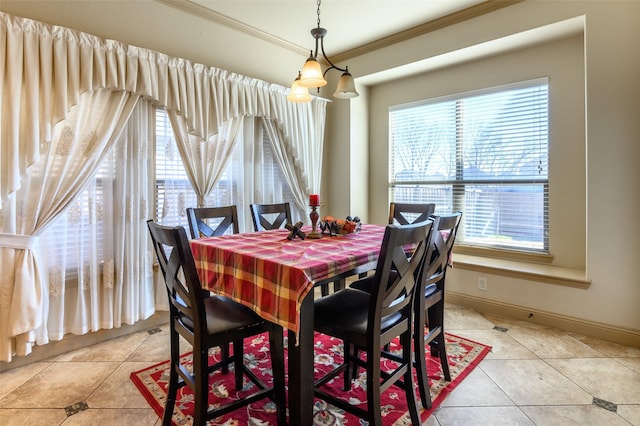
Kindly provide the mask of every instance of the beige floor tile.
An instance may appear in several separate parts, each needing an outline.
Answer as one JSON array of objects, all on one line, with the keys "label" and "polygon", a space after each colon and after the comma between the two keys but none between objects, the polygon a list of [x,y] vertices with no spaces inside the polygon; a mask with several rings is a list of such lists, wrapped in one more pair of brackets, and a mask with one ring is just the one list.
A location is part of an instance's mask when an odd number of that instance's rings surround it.
[{"label": "beige floor tile", "polygon": [[141,370],[150,366],[148,362],[125,362],[116,369],[86,400],[87,404],[92,408],[149,408],[149,404],[136,388],[130,378],[130,374],[135,371]]},{"label": "beige floor tile", "polygon": [[159,362],[167,360],[170,358],[170,346],[169,325],[160,327],[161,331],[154,334],[149,335],[147,339],[141,344],[136,349],[127,359],[127,361],[138,362]]},{"label": "beige floor tile", "polygon": [[593,397],[579,387],[542,360],[484,360],[479,367],[518,405],[561,405],[590,404]]},{"label": "beige floor tile", "polygon": [[551,359],[546,361],[571,380],[594,396],[616,404],[640,404],[640,373],[633,371],[614,360],[606,359]]},{"label": "beige floor tile", "polygon": [[440,426],[440,424],[437,419],[436,416],[432,415],[431,415],[426,421],[422,423],[422,426]]},{"label": "beige floor tile", "polygon": [[148,332],[144,331],[131,334],[72,351],[60,356],[56,361],[123,361],[127,359],[149,336]]},{"label": "beige floor tile", "polygon": [[435,415],[438,421],[441,426],[485,426],[489,425],[494,426],[532,426],[535,424],[517,407],[442,407]]},{"label": "beige floor tile", "polygon": [[585,358],[604,357],[603,354],[569,335],[565,332],[560,330],[544,327],[531,327],[515,326],[508,329],[507,333],[538,356],[542,358]]},{"label": "beige floor tile", "polygon": [[0,409],[0,419],[3,426],[47,425],[60,425],[67,417],[64,409],[32,409],[28,410],[20,409]]},{"label": "beige floor tile", "polygon": [[452,333],[465,338],[491,346],[492,348],[485,359],[535,359],[537,356],[517,341],[507,333],[491,329],[487,330],[483,329],[481,330],[456,330]]},{"label": "beige floor tile", "polygon": [[619,405],[617,411],[618,414],[633,425],[640,425],[640,404],[638,405]]},{"label": "beige floor tile", "polygon": [[85,400],[121,363],[105,362],[57,362],[48,367],[6,396],[0,402],[0,407],[5,408],[62,408]]},{"label": "beige floor tile", "polygon": [[477,407],[488,406],[514,406],[513,402],[481,369],[476,368],[453,390],[441,404],[442,407],[461,406],[473,406]]},{"label": "beige floor tile", "polygon": [[0,399],[13,391],[18,387],[52,364],[49,362],[36,362],[25,366],[12,369],[1,373],[0,388]]},{"label": "beige floor tile", "polygon": [[640,373],[640,358],[614,358],[614,359],[622,364],[638,373]]},{"label": "beige floor tile", "polygon": [[151,408],[141,409],[97,409],[92,408],[80,412],[71,416],[64,422],[63,426],[100,426],[119,425],[154,426],[158,421],[158,417]]},{"label": "beige floor tile", "polygon": [[472,309],[455,305],[447,304],[445,306],[445,312],[444,323],[446,331],[455,332],[455,330],[487,329],[491,329],[495,326],[483,316],[476,311]]},{"label": "beige floor tile", "polygon": [[631,357],[640,358],[640,348],[631,347],[590,337],[575,333],[567,332],[570,335],[596,350],[609,357],[633,358]]},{"label": "beige floor tile", "polygon": [[522,411],[531,418],[537,426],[604,426],[629,426],[628,422],[615,413],[593,405],[584,405],[582,406],[529,406],[521,407]]}]

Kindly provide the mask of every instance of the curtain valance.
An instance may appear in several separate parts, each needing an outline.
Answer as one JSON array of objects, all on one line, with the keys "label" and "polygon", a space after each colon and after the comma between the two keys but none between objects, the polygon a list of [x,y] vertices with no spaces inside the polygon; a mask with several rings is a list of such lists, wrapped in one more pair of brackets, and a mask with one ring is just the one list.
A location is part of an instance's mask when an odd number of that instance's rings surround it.
[{"label": "curtain valance", "polygon": [[[0,165],[0,203],[20,187],[20,176],[39,158],[40,144],[50,142],[53,125],[64,119],[71,106],[77,103],[80,95],[85,92],[104,88],[116,91],[127,91],[158,103],[184,117],[190,133],[206,139],[217,133],[223,121],[244,115],[261,116],[280,122],[283,128],[290,129],[299,124],[299,116],[311,116],[311,104],[292,104],[286,101],[287,88],[215,68],[112,40],[104,39],[74,30],[17,17],[0,12],[0,39],[5,40],[0,58],[0,105],[2,112],[0,147],[3,153]],[[321,103],[325,108],[327,100],[315,97],[312,104]]]}]

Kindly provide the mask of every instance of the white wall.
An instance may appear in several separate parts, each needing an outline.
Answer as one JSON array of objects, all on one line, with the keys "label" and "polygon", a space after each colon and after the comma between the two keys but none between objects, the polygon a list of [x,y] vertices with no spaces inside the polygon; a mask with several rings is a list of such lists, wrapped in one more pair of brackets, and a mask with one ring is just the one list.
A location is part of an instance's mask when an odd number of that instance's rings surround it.
[{"label": "white wall", "polygon": [[[548,69],[564,79],[574,75],[584,90],[555,85],[556,77],[550,79],[551,89],[552,162],[554,170],[550,178],[557,187],[552,206],[552,250],[558,263],[578,267],[583,262],[591,283],[588,289],[578,289],[493,275],[489,275],[489,292],[477,291],[477,273],[453,268],[449,276],[448,289],[459,294],[501,305],[536,310],[587,324],[595,324],[627,332],[640,342],[640,223],[636,218],[640,205],[640,53],[637,45],[640,35],[637,20],[640,16],[640,1],[528,1],[350,60],[350,69],[365,81],[383,71],[494,40],[512,36],[574,18],[584,23],[584,75],[574,68],[580,60],[575,37],[506,55],[507,63],[503,67],[498,58],[488,58],[395,82],[371,84],[368,101],[369,121],[351,121],[350,126],[369,128],[370,159],[368,188],[350,188],[369,193],[369,218],[376,222],[385,222],[388,203],[386,191],[387,167],[385,110],[388,106],[444,91],[464,91],[479,83],[521,74],[525,67],[531,67],[532,76]],[[345,116],[343,104],[329,110],[327,148],[330,153],[339,147],[353,130],[336,126],[335,114]],[[332,209],[343,209],[344,195],[337,196],[332,186],[330,193]],[[353,172],[340,168],[333,181],[346,181]],[[542,63],[530,62],[529,55],[542,55]],[[582,102],[586,103],[584,121],[580,118]],[[559,96],[556,90],[569,90]],[[358,163],[351,161],[351,167],[358,167]]]}]

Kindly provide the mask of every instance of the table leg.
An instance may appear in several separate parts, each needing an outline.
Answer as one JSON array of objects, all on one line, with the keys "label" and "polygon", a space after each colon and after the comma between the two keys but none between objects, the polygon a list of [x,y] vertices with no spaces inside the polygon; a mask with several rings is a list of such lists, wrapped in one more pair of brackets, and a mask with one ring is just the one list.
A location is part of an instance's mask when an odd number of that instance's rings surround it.
[{"label": "table leg", "polygon": [[307,426],[313,424],[313,405],[314,395],[313,391],[314,341],[314,304],[313,291],[303,300],[300,311],[300,330],[297,343],[294,331],[288,331],[288,390],[289,424],[297,426]]}]

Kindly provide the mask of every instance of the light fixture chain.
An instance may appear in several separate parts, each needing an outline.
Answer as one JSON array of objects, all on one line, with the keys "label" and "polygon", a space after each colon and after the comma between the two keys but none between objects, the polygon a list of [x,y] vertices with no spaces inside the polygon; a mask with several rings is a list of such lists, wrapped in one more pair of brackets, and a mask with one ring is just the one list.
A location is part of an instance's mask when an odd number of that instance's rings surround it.
[{"label": "light fixture chain", "polygon": [[319,29],[321,24],[320,21],[320,10],[321,0],[317,0],[317,26]]}]

